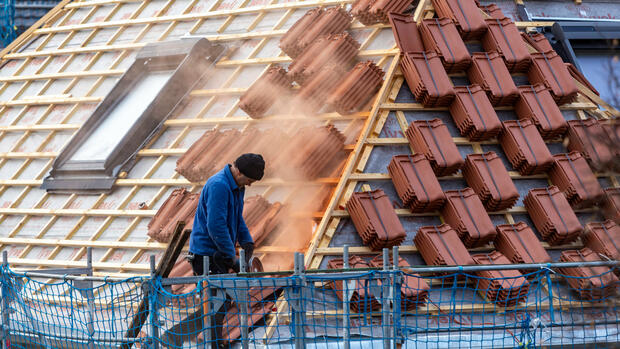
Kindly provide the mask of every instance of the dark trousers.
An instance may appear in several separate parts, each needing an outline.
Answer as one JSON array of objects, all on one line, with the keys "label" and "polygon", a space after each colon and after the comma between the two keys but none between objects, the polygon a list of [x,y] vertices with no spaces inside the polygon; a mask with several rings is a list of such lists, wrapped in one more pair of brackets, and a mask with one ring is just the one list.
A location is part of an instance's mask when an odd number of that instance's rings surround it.
[{"label": "dark trousers", "polygon": [[[204,330],[204,314],[202,304],[199,310],[191,314],[177,324],[166,331],[163,337],[164,344],[168,344],[169,348],[181,348],[187,339],[196,337],[200,331]],[[211,318],[211,348],[223,348],[227,342],[223,340],[222,329],[222,325],[228,309],[231,303],[230,297],[227,294],[224,303],[215,313]],[[215,262],[211,256],[195,255],[191,262],[193,271],[196,276],[203,274],[203,259],[209,257],[209,270],[210,274],[223,274],[229,272],[224,267]],[[215,295],[214,291],[211,295]]]}]

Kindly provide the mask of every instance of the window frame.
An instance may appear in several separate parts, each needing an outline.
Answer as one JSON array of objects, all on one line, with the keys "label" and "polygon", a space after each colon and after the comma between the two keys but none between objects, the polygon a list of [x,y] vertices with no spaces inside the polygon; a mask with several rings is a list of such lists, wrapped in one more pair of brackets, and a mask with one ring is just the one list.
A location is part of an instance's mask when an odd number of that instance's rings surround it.
[{"label": "window frame", "polygon": [[[53,162],[52,168],[40,187],[50,192],[75,192],[96,194],[110,192],[120,173],[128,171],[133,165],[137,151],[143,147],[161,127],[172,111],[191,90],[198,80],[195,71],[202,71],[206,75],[224,52],[224,46],[214,45],[204,38],[184,38],[174,41],[148,44],[139,51],[134,61],[101,103],[96,108]],[[167,70],[173,72],[168,80],[105,159],[92,161],[71,159],[79,147],[90,137],[127,93],[148,73]]]}]

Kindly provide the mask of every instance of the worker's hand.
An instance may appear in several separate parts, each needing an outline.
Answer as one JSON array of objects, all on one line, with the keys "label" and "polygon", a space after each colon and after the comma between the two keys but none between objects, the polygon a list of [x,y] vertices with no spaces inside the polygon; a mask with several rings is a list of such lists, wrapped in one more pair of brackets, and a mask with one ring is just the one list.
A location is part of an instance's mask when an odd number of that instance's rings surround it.
[{"label": "worker's hand", "polygon": [[239,273],[240,271],[240,264],[239,259],[235,259],[231,268],[235,273]]},{"label": "worker's hand", "polygon": [[229,257],[218,251],[214,253],[213,259],[216,266],[220,273],[229,273],[231,269],[235,271],[235,263],[237,266],[237,273],[239,269],[238,264],[239,264],[238,259]]},{"label": "worker's hand", "polygon": [[254,243],[246,243],[240,246],[242,247],[242,248],[245,252],[245,263],[248,267],[249,269],[249,262],[253,255],[254,247]]}]

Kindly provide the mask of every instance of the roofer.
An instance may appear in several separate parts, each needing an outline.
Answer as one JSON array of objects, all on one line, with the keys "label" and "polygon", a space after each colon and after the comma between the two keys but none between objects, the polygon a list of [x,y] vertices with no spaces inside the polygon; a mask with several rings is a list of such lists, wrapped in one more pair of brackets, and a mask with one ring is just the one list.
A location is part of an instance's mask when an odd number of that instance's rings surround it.
[{"label": "roofer", "polygon": [[[263,177],[265,164],[264,160],[260,154],[247,153],[238,157],[233,164],[229,164],[217,173],[208,179],[201,193],[193,224],[188,257],[195,275],[203,275],[204,257],[209,259],[209,273],[214,274],[224,274],[232,271],[239,272],[239,264],[235,247],[237,243],[245,250],[246,264],[253,254],[254,244],[253,240],[242,216],[245,188]],[[169,347],[182,347],[184,340],[190,337],[194,337],[203,330],[203,310],[200,309],[169,329],[164,336],[165,340],[169,341]],[[223,347],[222,323],[231,299],[227,299],[223,306],[218,310],[212,322],[215,325],[211,332],[212,348]]]}]

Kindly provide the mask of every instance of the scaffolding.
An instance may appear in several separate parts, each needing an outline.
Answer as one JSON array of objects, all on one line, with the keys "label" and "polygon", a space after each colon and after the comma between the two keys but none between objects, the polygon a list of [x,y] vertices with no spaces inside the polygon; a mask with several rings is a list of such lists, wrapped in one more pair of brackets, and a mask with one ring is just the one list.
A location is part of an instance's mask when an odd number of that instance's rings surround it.
[{"label": "scaffolding", "polygon": [[15,27],[14,23],[15,13],[15,4],[14,0],[2,0],[0,3],[0,46],[5,47],[15,39]]}]

